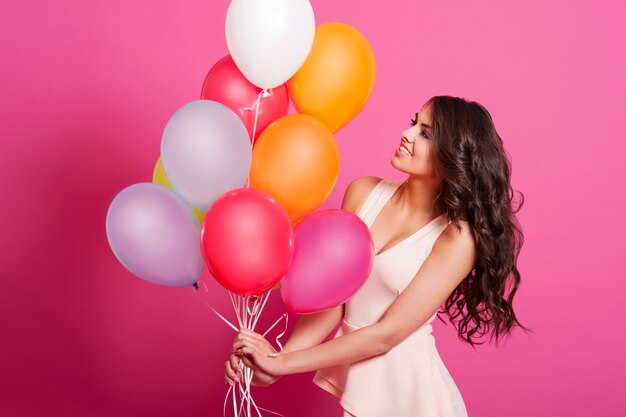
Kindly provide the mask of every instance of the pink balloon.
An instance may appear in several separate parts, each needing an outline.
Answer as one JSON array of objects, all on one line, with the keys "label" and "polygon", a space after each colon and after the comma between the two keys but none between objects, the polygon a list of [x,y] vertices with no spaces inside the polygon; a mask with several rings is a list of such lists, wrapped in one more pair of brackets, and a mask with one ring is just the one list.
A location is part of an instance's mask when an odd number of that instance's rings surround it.
[{"label": "pink balloon", "polygon": [[203,256],[211,274],[221,285],[233,292],[243,296],[258,296],[271,289],[284,275],[292,259],[294,247],[294,233],[288,213],[275,199],[265,192],[250,188],[239,188],[223,194],[215,201],[206,214],[202,227],[200,240]]},{"label": "pink balloon", "polygon": [[287,273],[280,283],[280,292],[287,311],[298,314],[304,314],[326,310],[338,306],[346,301],[364,285],[373,266],[374,254],[374,247],[370,232],[366,224],[356,214],[340,209],[328,209],[314,212],[303,218],[295,227],[295,248],[292,260]]},{"label": "pink balloon", "polygon": [[[230,54],[218,61],[211,69],[207,75],[203,84],[201,94],[201,99],[212,100],[225,105],[235,112],[247,128],[249,137],[252,137],[257,99],[262,89],[249,82],[236,66]],[[255,139],[272,122],[281,117],[286,116],[288,112],[289,101],[286,83],[268,90],[269,95],[260,99],[259,109]]]}]

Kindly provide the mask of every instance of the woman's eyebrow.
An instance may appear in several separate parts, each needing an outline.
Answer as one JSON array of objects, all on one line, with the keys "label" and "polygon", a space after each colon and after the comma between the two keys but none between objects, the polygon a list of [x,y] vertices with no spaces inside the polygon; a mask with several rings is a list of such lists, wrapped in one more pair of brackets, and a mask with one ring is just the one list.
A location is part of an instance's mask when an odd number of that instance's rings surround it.
[{"label": "woman's eyebrow", "polygon": [[[423,123],[418,123],[425,128],[430,129],[431,129],[431,126],[427,124]],[[419,112],[416,112],[415,114],[415,118],[416,122],[418,120]]]}]

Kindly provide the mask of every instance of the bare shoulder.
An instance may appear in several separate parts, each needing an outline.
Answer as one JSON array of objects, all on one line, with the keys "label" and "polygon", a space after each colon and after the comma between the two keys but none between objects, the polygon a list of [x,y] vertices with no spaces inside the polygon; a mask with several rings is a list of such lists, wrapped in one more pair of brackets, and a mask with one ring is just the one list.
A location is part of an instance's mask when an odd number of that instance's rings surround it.
[{"label": "bare shoulder", "polygon": [[346,189],[342,204],[342,209],[349,211],[353,213],[358,213],[362,207],[367,197],[373,189],[382,179],[374,176],[365,176],[357,178],[350,183]]},{"label": "bare shoulder", "polygon": [[433,252],[436,248],[445,252],[450,251],[460,258],[464,258],[468,261],[475,262],[477,255],[477,247],[473,229],[470,223],[464,220],[459,220],[460,231],[456,224],[450,223],[444,230],[435,242],[433,246]]}]

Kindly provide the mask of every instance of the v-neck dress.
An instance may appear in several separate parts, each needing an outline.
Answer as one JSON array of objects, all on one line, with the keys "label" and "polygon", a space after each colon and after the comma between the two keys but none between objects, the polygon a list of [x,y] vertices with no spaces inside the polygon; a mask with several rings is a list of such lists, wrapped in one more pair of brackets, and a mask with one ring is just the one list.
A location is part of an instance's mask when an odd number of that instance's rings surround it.
[{"label": "v-neck dress", "polygon": [[[350,364],[319,369],[312,380],[319,387],[340,398],[340,403],[344,410],[357,417],[467,417],[467,412],[461,394],[441,359],[436,348],[431,324],[437,315],[436,311],[424,325],[385,354]],[[395,299],[411,281],[430,252],[435,241],[449,223],[443,213],[405,239],[376,255],[371,272],[366,282],[346,303],[345,316],[334,337],[336,338],[360,328],[376,323]],[[402,183],[383,179],[371,191],[358,214],[370,229],[375,219]]]}]

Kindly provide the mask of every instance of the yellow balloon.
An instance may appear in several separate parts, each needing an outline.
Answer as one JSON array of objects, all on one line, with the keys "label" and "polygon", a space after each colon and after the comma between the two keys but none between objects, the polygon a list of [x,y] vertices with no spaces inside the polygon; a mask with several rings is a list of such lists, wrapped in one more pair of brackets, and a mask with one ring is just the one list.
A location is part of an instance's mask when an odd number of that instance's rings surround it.
[{"label": "yellow balloon", "polygon": [[337,180],[339,168],[339,152],[333,135],[323,123],[311,116],[303,114],[292,114],[278,119],[265,128],[255,143],[252,154],[252,161],[250,175],[250,183],[253,188],[261,190],[273,196],[287,211],[293,224],[323,203],[331,193]]},{"label": "yellow balloon", "polygon": [[[167,177],[163,167],[162,161],[160,157],[159,157],[154,167],[153,172],[152,183],[162,185],[174,191],[174,188]],[[201,224],[206,214],[192,206],[192,207]]]},{"label": "yellow balloon", "polygon": [[287,81],[288,93],[298,112],[311,115],[323,122],[334,133],[354,118],[366,104],[373,90],[376,76],[376,65],[373,51],[366,38],[356,29],[346,24],[338,22],[331,22],[317,26],[312,48],[305,62],[295,74]]}]

